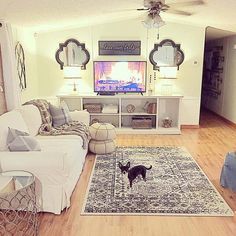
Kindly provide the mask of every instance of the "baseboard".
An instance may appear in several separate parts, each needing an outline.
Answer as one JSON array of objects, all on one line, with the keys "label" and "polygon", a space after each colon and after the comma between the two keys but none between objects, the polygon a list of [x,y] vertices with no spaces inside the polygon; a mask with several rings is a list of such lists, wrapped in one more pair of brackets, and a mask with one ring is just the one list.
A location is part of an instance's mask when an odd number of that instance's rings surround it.
[{"label": "baseboard", "polygon": [[225,122],[230,125],[231,125],[236,128],[236,124],[233,122],[219,115],[218,114],[219,118],[220,118]]},{"label": "baseboard", "polygon": [[181,129],[197,129],[201,126],[198,125],[181,125]]},{"label": "baseboard", "polygon": [[213,114],[222,120],[226,123],[236,128],[236,123],[235,123],[220,115],[215,112],[208,109],[206,109],[207,111]]},{"label": "baseboard", "polygon": [[[236,123],[235,123],[220,115],[215,112],[208,109],[205,109],[206,111],[211,113],[213,114],[226,123],[232,126],[232,127],[236,128]],[[181,129],[196,129],[200,128],[200,125],[181,125]]]}]

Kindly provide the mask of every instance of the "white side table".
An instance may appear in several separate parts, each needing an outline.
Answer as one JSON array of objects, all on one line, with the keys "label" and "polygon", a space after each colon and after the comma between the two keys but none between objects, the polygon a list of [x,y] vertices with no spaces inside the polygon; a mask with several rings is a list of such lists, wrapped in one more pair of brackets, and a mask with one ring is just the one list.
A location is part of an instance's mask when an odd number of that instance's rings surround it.
[{"label": "white side table", "polygon": [[38,223],[37,210],[35,188],[35,179],[34,175],[28,172],[24,171],[7,171],[0,173],[0,235],[20,235],[24,236],[29,235],[38,235]]}]

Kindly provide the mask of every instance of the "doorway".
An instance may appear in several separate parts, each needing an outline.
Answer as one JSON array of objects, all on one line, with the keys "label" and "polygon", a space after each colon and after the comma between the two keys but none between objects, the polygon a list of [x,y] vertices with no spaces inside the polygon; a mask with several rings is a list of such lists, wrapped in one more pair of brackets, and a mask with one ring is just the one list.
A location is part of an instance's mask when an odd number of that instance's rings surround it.
[{"label": "doorway", "polygon": [[232,68],[228,67],[233,63],[236,58],[236,34],[233,32],[218,29],[211,27],[206,27],[204,56],[203,73],[202,86],[201,101],[200,122],[200,126],[204,122],[205,114],[207,113],[211,113],[211,115],[220,116],[236,124],[236,108],[231,107],[233,97],[230,97],[229,93],[232,94],[231,89],[232,85],[231,81],[235,73],[236,77],[236,72],[232,71]]}]

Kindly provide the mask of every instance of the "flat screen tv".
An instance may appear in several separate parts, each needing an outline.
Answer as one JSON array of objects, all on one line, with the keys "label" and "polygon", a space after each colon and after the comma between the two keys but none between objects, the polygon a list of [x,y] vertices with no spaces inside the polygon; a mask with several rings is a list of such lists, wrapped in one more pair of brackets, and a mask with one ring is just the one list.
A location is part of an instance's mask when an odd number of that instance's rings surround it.
[{"label": "flat screen tv", "polygon": [[99,93],[100,92],[112,92],[116,93],[137,92],[142,92],[140,93],[146,92],[146,61],[94,61],[94,91]]}]

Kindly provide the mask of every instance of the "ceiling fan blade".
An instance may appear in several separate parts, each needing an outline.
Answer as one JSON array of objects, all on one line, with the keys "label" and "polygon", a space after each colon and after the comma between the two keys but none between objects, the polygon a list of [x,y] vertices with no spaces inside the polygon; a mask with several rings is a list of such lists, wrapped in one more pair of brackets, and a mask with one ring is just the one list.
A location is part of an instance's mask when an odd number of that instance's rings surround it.
[{"label": "ceiling fan blade", "polygon": [[149,10],[149,8],[139,8],[136,10],[140,11],[145,10]]},{"label": "ceiling fan blade", "polygon": [[185,11],[178,10],[168,9],[167,11],[163,11],[165,12],[173,14],[176,14],[188,16],[192,15],[193,14]]},{"label": "ceiling fan blade", "polygon": [[120,10],[108,10],[110,11],[106,10],[103,10],[102,13],[107,13],[105,14],[112,13],[119,13],[130,12],[134,12],[138,10],[136,9],[124,9]]},{"label": "ceiling fan blade", "polygon": [[176,8],[188,6],[202,5],[206,3],[205,2],[201,0],[198,0],[194,1],[190,1],[175,3],[171,3],[167,5],[172,8]]}]

